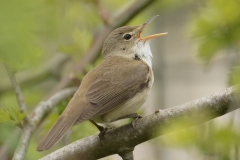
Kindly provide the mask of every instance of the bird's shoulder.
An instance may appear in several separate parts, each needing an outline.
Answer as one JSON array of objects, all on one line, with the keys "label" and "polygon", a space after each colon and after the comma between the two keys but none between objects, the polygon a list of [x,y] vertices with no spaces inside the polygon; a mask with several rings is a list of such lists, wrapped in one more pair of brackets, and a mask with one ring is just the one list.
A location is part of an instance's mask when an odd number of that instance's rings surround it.
[{"label": "bird's shoulder", "polygon": [[[137,60],[133,58],[131,58],[120,56],[109,56],[104,59],[99,67],[96,68],[96,72],[100,73],[100,76],[107,78],[112,77],[110,78],[120,79],[133,77],[133,79],[136,75],[138,78],[140,74],[145,75],[149,72],[150,68],[145,62],[141,60]],[[99,72],[98,71],[99,69],[103,71]]]},{"label": "bird's shoulder", "polygon": [[111,56],[104,58],[102,62],[97,66],[89,72],[86,74],[81,83],[80,87],[83,92],[83,90],[85,91],[89,88],[95,84],[104,84],[108,83],[108,85],[120,85],[127,84],[131,85],[133,83],[145,81],[146,77],[149,75],[150,67],[144,62],[140,60],[136,60],[132,58],[128,58],[119,56]]}]

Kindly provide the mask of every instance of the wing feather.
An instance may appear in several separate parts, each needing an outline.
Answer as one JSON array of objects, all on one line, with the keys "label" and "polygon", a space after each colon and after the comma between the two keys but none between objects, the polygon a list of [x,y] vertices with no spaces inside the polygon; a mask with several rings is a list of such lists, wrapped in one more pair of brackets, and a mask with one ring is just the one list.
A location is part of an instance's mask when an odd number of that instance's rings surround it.
[{"label": "wing feather", "polygon": [[108,66],[104,66],[105,70],[102,75],[99,75],[96,80],[92,83],[85,94],[90,103],[85,109],[79,118],[78,122],[90,119],[95,116],[104,114],[111,110],[112,110],[125,102],[134,96],[138,92],[142,91],[143,87],[146,87],[146,82],[148,82],[149,69],[148,65],[141,61],[125,59],[120,63],[113,60],[110,62],[106,62],[103,64],[111,64]]}]

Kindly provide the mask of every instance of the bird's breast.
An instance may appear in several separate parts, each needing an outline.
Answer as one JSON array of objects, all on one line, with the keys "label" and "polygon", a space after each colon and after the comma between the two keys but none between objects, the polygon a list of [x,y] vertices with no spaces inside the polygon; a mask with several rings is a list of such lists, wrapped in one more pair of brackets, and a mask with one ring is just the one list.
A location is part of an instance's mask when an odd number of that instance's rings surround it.
[{"label": "bird's breast", "polygon": [[147,98],[150,92],[153,82],[154,78],[151,70],[151,72],[149,75],[148,84],[146,88],[145,88],[140,92],[139,92],[130,99],[128,100],[124,103],[111,111],[108,112],[103,115],[102,115],[96,119],[99,123],[106,123],[115,121],[121,117],[135,113],[136,111],[137,110],[143,105]]}]

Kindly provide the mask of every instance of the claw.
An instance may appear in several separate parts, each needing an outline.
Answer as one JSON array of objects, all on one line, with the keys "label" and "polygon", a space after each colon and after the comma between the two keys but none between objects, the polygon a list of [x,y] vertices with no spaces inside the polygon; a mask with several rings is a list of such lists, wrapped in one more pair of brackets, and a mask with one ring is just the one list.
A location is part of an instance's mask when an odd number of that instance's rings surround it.
[{"label": "claw", "polygon": [[138,114],[134,113],[136,114],[136,116],[132,122],[132,125],[134,129],[135,129],[134,123],[137,121],[135,120],[137,120],[141,118],[142,118],[142,116]]},{"label": "claw", "polygon": [[105,137],[104,136],[107,130],[111,129],[113,128],[107,127],[106,127],[99,125],[95,122],[92,120],[88,120],[97,127],[100,132],[98,136],[101,144],[103,147],[103,143],[102,143]]}]

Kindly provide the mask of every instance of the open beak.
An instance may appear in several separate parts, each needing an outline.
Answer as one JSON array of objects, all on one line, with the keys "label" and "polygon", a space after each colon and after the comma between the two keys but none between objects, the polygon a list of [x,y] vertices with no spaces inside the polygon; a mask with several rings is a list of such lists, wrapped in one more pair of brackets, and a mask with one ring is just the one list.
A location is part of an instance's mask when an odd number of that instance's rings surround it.
[{"label": "open beak", "polygon": [[160,15],[157,15],[153,17],[148,20],[147,22],[143,23],[143,25],[141,25],[141,28],[139,33],[138,34],[138,38],[141,40],[146,40],[144,41],[149,40],[153,38],[154,38],[168,34],[167,32],[163,33],[160,33],[148,36],[144,38],[141,38],[140,35],[144,28],[157,17]]}]

